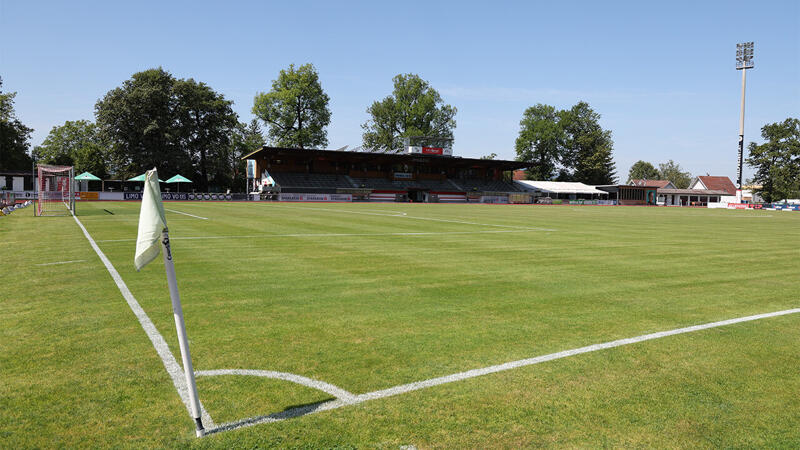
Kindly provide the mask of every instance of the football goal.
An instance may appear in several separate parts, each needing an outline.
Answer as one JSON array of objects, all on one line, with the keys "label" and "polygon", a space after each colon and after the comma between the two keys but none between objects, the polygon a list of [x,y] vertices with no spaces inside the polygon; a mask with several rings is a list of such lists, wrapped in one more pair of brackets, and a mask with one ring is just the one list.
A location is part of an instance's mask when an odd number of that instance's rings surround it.
[{"label": "football goal", "polygon": [[37,202],[36,215],[41,216],[46,216],[67,215],[75,213],[74,186],[74,174],[73,167],[69,166],[38,165],[37,192]]}]

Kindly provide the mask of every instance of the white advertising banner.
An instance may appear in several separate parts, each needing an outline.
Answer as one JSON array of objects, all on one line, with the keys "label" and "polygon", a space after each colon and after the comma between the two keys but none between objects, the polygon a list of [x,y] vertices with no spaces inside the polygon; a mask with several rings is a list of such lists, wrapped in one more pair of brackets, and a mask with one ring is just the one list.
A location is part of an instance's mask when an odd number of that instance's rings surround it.
[{"label": "white advertising banner", "polygon": [[279,201],[300,202],[352,202],[352,194],[327,194],[305,193],[279,193]]}]

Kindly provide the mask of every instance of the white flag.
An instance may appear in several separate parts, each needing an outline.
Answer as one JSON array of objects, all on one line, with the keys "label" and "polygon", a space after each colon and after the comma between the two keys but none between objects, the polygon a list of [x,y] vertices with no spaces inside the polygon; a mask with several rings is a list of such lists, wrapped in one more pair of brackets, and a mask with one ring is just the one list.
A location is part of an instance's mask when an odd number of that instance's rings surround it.
[{"label": "white flag", "polygon": [[162,203],[157,171],[155,168],[146,172],[139,222],[138,233],[134,265],[138,271],[158,256],[161,248],[160,242],[163,230],[167,227],[164,209]]}]

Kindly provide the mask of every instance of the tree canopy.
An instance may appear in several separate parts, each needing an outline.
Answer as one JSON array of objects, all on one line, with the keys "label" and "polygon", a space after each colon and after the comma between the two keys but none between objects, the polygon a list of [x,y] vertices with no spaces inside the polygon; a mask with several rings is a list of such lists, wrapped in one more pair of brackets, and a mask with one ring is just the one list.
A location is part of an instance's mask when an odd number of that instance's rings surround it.
[{"label": "tree canopy", "polygon": [[108,176],[108,151],[95,124],[86,120],[66,121],[64,125],[53,127],[41,145],[34,148],[34,153],[38,161],[45,164],[70,165],[75,167],[76,174],[86,171],[90,172],[99,177],[104,178]]},{"label": "tree canopy", "polygon": [[393,93],[382,100],[374,102],[367,110],[371,118],[361,126],[364,131],[362,136],[364,148],[388,151],[403,147],[403,137],[416,136],[428,136],[452,139],[456,124],[455,117],[457,108],[444,103],[439,93],[426,81],[415,74],[398,74],[393,79]]},{"label": "tree canopy", "polygon": [[671,160],[666,163],[659,164],[659,179],[663,180],[667,180],[671,182],[679,189],[687,189],[691,182],[691,173],[683,171],[680,165]]},{"label": "tree canopy", "polygon": [[800,198],[800,119],[788,117],[785,121],[764,125],[761,130],[761,134],[766,143],[759,145],[751,141],[748,147],[749,156],[746,161],[749,166],[754,168],[756,172],[750,181],[762,186],[753,190],[760,194],[765,201],[774,202],[789,198]]},{"label": "tree canopy", "polygon": [[30,136],[33,130],[25,125],[15,116],[14,105],[15,92],[2,92],[2,78],[0,78],[0,170],[30,170],[32,162],[30,155],[28,153]]},{"label": "tree canopy", "polygon": [[616,179],[616,170],[612,155],[613,145],[610,131],[602,129],[599,123],[600,116],[585,102],[580,102],[567,110],[558,110],[551,105],[539,104],[526,109],[520,122],[520,132],[515,144],[518,159],[532,164],[526,174],[530,179],[543,180],[578,181],[590,184],[613,184]]},{"label": "tree canopy", "polygon": [[633,180],[641,179],[644,180],[661,180],[659,171],[650,163],[645,161],[639,160],[630,167],[627,183],[629,183]]},{"label": "tree canopy", "polygon": [[309,63],[296,68],[292,63],[288,69],[280,71],[278,78],[272,82],[272,90],[259,93],[255,96],[252,112],[268,126],[268,137],[273,145],[285,147],[310,148],[324,148],[328,144],[326,127],[330,124],[329,96],[322,89],[316,69]]},{"label": "tree canopy", "polygon": [[180,173],[195,180],[199,189],[207,191],[211,185],[219,189],[229,187],[230,179],[225,161],[232,131],[238,123],[237,116],[232,109],[231,102],[205,84],[191,79],[176,79],[161,67],[137,73],[119,87],[111,90],[95,104],[95,113],[98,127],[110,147],[109,158],[112,171],[120,178],[136,175],[155,166],[163,173]]}]

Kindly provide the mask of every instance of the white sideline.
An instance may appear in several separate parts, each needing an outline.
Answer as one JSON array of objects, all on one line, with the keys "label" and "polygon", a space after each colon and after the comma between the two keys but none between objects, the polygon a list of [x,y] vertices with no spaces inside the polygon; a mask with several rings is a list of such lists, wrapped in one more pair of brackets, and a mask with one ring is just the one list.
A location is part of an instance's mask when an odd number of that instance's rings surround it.
[{"label": "white sideline", "polygon": [[56,262],[44,263],[34,264],[37,266],[44,266],[57,265],[73,263],[84,262],[87,260],[72,260],[70,261],[62,261]]},{"label": "white sideline", "polygon": [[184,215],[200,219],[204,220],[208,220],[208,218],[207,217],[203,217],[187,213],[171,209],[165,208],[163,208],[167,211],[168,211]]},{"label": "white sideline", "polygon": [[[531,231],[551,231],[535,228],[530,229],[508,230],[489,230],[467,231],[429,232],[400,232],[378,233],[301,233],[279,234],[241,235],[217,236],[201,236],[171,237],[170,240],[192,240],[217,239],[267,238],[284,237],[356,237],[383,236],[414,236],[439,235],[489,234],[506,233],[521,233]],[[120,239],[99,240],[96,242],[127,242],[137,240],[132,238]]]},{"label": "white sideline", "polygon": [[318,412],[335,409],[368,401],[402,394],[422,389],[504,371],[577,355],[641,342],[686,333],[751,321],[796,313],[800,313],[800,308],[785,310],[742,317],[653,333],[578,348],[466,371],[444,376],[397,386],[354,396],[352,399],[340,398],[336,400],[298,407],[265,416],[258,416],[220,425],[206,432],[210,434],[237,429],[263,423],[275,422]]},{"label": "white sideline", "polygon": [[[94,250],[103,263],[144,330],[162,361],[168,374],[171,378],[176,389],[191,418],[192,414],[184,372],[169,349],[168,344],[132,294],[110,261],[104,254],[83,225],[77,217],[73,215],[73,217]],[[200,404],[203,423],[208,428],[215,428],[214,422],[201,403]]]}]

